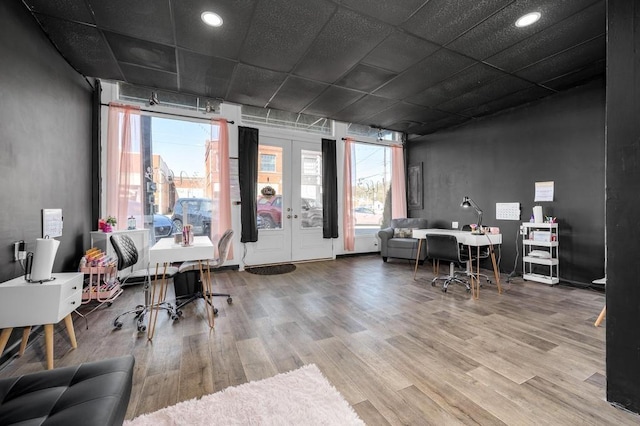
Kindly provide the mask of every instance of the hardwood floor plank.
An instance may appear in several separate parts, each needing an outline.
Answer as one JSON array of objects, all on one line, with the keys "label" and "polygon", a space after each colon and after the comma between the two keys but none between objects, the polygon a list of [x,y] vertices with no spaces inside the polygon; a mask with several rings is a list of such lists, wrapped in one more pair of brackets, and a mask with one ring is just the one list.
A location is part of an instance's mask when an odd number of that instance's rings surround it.
[{"label": "hardwood floor plank", "polygon": [[[396,261],[382,262],[379,255],[342,257],[334,260],[296,264],[296,271],[283,275],[263,276],[227,269],[215,272],[214,290],[232,293],[233,303],[229,305],[223,297],[213,299],[219,311],[213,330],[208,325],[202,299],[183,307],[183,317],[175,322],[161,312],[153,342],[148,342],[146,333],[138,333],[132,316],[124,317],[121,330],[113,330],[114,316],[142,302],[141,286],[131,286],[110,306],[103,305],[84,319],[73,314],[78,348],[71,350],[64,325],[54,326],[55,367],[59,367],[128,354],[135,355],[133,386],[126,419],[184,400],[267,377],[313,363],[352,406],[368,425],[436,424],[531,425],[598,424],[639,425],[640,416],[611,406],[606,400],[605,324],[597,328],[592,325],[604,302],[604,293],[559,285],[552,286],[515,279],[503,283],[505,291],[499,295],[494,285],[484,285],[476,301],[460,286],[451,287],[447,293],[429,285],[433,276],[430,267],[422,266],[414,282],[412,262]],[[41,331],[35,331],[24,355],[0,366],[0,377],[9,377],[45,369],[44,339]],[[92,305],[83,305],[80,310],[90,311]]]}]

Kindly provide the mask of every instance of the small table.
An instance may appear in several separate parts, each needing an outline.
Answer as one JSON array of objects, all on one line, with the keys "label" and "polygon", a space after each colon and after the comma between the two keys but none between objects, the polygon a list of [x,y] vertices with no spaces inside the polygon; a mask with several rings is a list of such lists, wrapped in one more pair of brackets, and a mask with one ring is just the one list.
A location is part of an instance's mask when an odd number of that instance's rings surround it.
[{"label": "small table", "polygon": [[[414,271],[414,280],[416,275],[419,262],[419,258],[422,242],[429,235],[452,235],[456,237],[459,243],[468,246],[470,251],[472,246],[477,248],[477,254],[480,254],[480,247],[490,246],[490,254],[494,271],[494,275],[496,282],[499,295],[502,291],[499,273],[493,248],[494,245],[503,243],[501,234],[474,234],[469,231],[464,231],[452,229],[414,229],[411,237],[419,239],[416,261]],[[472,294],[474,299],[479,298],[479,283],[473,284],[474,279],[472,274]],[[480,259],[477,255],[477,271],[478,277],[480,272]],[[473,270],[473,264],[470,269]]]},{"label": "small table", "polygon": [[[158,311],[155,307],[159,303],[165,299],[168,285],[168,281],[166,278],[166,269],[172,262],[199,261],[200,267],[200,273],[203,283],[203,294],[208,303],[206,303],[207,314],[210,327],[214,327],[214,318],[210,274],[208,259],[214,258],[214,246],[211,240],[206,236],[198,236],[194,238],[194,243],[189,246],[184,246],[180,243],[175,243],[173,239],[169,238],[160,239],[154,246],[149,249],[149,258],[150,264],[155,264],[155,277],[151,295],[151,307],[149,320],[148,339],[152,340],[155,330],[155,324],[157,320]],[[161,267],[162,268],[161,281],[156,302],[156,285]],[[205,264],[207,273],[206,280],[203,271],[203,263]]]},{"label": "small table", "polygon": [[0,355],[3,351],[14,327],[25,327],[20,348],[20,356],[24,353],[31,328],[31,326],[44,324],[47,369],[53,369],[53,326],[64,319],[72,348],[77,348],[77,344],[71,314],[81,303],[83,284],[83,273],[56,273],[51,275],[55,280],[41,283],[37,282],[27,282],[23,276],[0,284],[0,329],[4,329],[0,335]]}]

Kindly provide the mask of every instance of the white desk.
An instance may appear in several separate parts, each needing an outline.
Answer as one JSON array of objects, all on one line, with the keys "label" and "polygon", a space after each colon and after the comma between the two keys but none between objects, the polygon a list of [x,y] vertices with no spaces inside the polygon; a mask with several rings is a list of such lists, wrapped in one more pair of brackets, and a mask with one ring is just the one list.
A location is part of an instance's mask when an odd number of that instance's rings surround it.
[{"label": "white desk", "polygon": [[[469,231],[463,231],[452,229],[414,229],[411,237],[419,239],[416,262],[414,270],[414,280],[416,275],[419,262],[419,255],[421,248],[422,242],[429,235],[451,235],[455,236],[459,243],[468,246],[470,251],[472,247],[476,247],[478,255],[481,247],[489,246],[494,271],[494,275],[499,293],[502,292],[500,281],[500,277],[495,257],[495,253],[493,249],[493,245],[502,243],[502,234],[473,234]],[[472,275],[472,286],[473,296],[476,300],[479,296],[479,283],[474,283],[474,279]],[[477,255],[477,272],[479,275],[480,269],[480,259]],[[470,268],[473,269],[473,264]]]},{"label": "white desk", "polygon": [[[150,265],[155,264],[155,278],[151,296],[151,306],[148,333],[148,339],[151,340],[154,334],[158,311],[154,307],[165,299],[168,282],[165,275],[166,269],[173,262],[200,261],[200,274],[203,284],[203,292],[205,298],[210,297],[206,304],[207,314],[210,327],[214,327],[214,321],[213,304],[211,298],[211,286],[210,273],[208,265],[208,259],[214,258],[214,246],[211,240],[206,236],[195,236],[193,245],[184,247],[182,244],[176,244],[172,238],[164,238],[159,240],[155,245],[150,248],[149,253]],[[156,286],[160,273],[162,277],[160,287],[156,302]],[[203,263],[207,266],[206,268],[207,274],[206,279],[202,269]]]},{"label": "white desk", "polygon": [[53,326],[64,319],[72,348],[77,348],[77,344],[71,314],[81,303],[84,274],[80,273],[54,273],[55,280],[42,283],[28,283],[23,276],[0,284],[0,329],[3,329],[0,338],[0,354],[3,352],[13,328],[18,327],[25,327],[20,348],[20,356],[24,353],[31,328],[35,325],[44,325],[47,369],[53,369]]}]

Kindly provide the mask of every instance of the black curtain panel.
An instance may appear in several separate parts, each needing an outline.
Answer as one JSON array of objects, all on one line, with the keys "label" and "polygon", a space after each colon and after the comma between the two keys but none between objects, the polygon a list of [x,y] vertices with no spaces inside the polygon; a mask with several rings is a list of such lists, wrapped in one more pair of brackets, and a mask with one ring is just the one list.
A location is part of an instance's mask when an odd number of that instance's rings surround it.
[{"label": "black curtain panel", "polygon": [[239,138],[238,144],[239,148],[239,182],[241,202],[241,243],[258,241],[257,218],[256,219],[257,203],[257,182],[258,160],[258,129],[238,126]]},{"label": "black curtain panel", "polygon": [[323,169],[322,174],[323,196],[323,238],[338,238],[338,202],[337,179],[336,140],[322,138],[322,161]]}]

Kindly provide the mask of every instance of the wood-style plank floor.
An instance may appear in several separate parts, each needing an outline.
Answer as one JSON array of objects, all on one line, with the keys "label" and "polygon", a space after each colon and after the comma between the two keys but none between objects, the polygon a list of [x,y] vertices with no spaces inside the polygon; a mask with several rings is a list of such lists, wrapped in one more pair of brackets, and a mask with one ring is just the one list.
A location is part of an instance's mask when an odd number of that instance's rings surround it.
[{"label": "wood-style plank floor", "polygon": [[[432,424],[533,425],[627,425],[640,423],[640,416],[614,407],[605,401],[605,322],[597,329],[593,324],[605,301],[602,292],[516,280],[503,284],[505,292],[499,296],[494,285],[483,285],[479,300],[473,300],[461,285],[452,285],[447,293],[431,285],[431,267],[422,266],[414,282],[412,264],[403,260],[384,263],[377,254],[298,264],[296,271],[283,275],[263,276],[230,270],[215,273],[215,290],[232,292],[234,304],[228,305],[222,297],[216,303],[220,311],[214,329],[208,328],[202,299],[184,308],[184,316],[176,323],[161,313],[153,342],[137,332],[132,318],[126,318],[122,330],[112,330],[114,315],[142,302],[141,286],[131,286],[109,307],[102,307],[88,316],[88,330],[84,319],[73,316],[79,348],[71,351],[63,324],[56,326],[55,363],[57,367],[126,354],[135,355],[134,386],[127,415],[127,419],[182,401],[315,363],[368,425]],[[33,339],[25,355],[6,364],[0,372],[1,378],[44,369],[45,363],[43,335]]]}]

